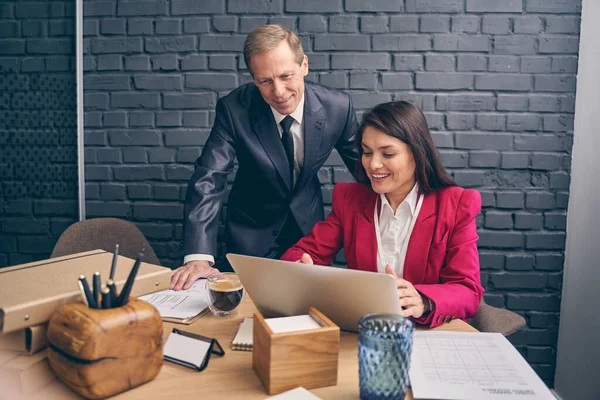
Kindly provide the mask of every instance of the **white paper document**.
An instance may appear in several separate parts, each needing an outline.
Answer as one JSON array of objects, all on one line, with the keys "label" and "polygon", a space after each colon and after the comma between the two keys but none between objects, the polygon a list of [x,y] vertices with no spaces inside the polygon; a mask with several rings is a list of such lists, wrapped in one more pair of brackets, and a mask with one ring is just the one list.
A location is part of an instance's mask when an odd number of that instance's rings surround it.
[{"label": "white paper document", "polygon": [[424,332],[414,331],[413,346],[409,375],[414,399],[480,400],[495,399],[556,400],[552,393],[520,354],[505,337],[498,333],[437,332],[433,331]]},{"label": "white paper document", "polygon": [[166,290],[139,297],[139,299],[147,302],[153,305],[159,312],[162,318],[178,318],[183,319],[195,316],[204,310],[209,304],[207,296],[204,287],[205,283],[205,279],[199,279],[189,289],[177,291],[171,290]]},{"label": "white paper document", "polygon": [[210,347],[211,342],[206,342],[178,334],[171,333],[168,338],[163,350],[165,356],[168,356],[180,360],[185,361],[200,368],[205,357]]},{"label": "white paper document", "polygon": [[296,316],[284,317],[277,318],[273,318],[265,319],[265,323],[269,326],[273,333],[279,333],[300,331],[316,329],[320,329],[322,327],[309,315],[300,315]]},{"label": "white paper document", "polygon": [[287,391],[278,395],[267,398],[266,400],[319,400],[321,399],[308,390],[302,387],[297,387],[297,388]]}]

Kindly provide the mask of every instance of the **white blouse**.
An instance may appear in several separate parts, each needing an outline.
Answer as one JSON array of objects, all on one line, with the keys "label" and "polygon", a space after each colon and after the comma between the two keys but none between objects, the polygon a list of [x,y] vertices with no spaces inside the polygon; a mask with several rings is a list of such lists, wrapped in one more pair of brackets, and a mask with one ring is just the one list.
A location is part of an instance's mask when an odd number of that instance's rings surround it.
[{"label": "white blouse", "polygon": [[[399,206],[394,213],[384,194],[380,195],[379,202],[376,202],[374,213],[374,221],[377,241],[378,255],[378,272],[385,273],[385,267],[387,264],[391,265],[394,271],[399,278],[403,277],[404,266],[409,240],[423,202],[423,194],[418,194],[418,184],[415,183],[413,188]],[[379,212],[378,204],[381,204],[381,211]]]}]

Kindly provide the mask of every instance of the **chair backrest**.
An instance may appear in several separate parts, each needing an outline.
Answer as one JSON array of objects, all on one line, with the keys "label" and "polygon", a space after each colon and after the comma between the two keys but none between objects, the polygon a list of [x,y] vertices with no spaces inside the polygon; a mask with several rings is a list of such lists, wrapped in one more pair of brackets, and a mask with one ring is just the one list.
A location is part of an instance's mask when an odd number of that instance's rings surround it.
[{"label": "chair backrest", "polygon": [[511,311],[489,305],[482,298],[475,317],[470,320],[469,322],[473,327],[482,332],[491,332],[502,333],[505,337],[522,329],[526,324],[525,319],[520,315]]},{"label": "chair backrest", "polygon": [[52,258],[82,252],[98,249],[102,249],[113,253],[116,244],[119,244],[119,254],[129,258],[135,259],[140,251],[144,248],[144,261],[156,265],[161,265],[154,251],[141,231],[132,223],[124,220],[113,218],[98,218],[81,221],[72,225],[63,232],[55,246],[50,257]]}]

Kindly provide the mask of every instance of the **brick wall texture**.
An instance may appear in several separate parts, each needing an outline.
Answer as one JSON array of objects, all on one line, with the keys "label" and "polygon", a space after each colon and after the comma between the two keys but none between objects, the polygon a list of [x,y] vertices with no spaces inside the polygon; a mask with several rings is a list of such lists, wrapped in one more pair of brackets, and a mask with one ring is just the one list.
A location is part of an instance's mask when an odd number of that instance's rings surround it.
[{"label": "brick wall texture", "polygon": [[73,1],[34,2],[2,0],[0,4],[0,267],[19,264],[48,257],[61,233],[78,218],[77,197],[77,152],[75,50],[75,7]]},{"label": "brick wall texture", "polygon": [[[180,264],[179,243],[186,184],[211,128],[216,100],[250,78],[240,53],[246,34],[259,24],[278,23],[298,32],[309,58],[310,73],[307,79],[350,92],[359,115],[377,103],[394,100],[408,100],[423,108],[445,164],[460,185],[480,190],[484,207],[478,220],[481,273],[488,303],[518,312],[527,318],[527,327],[510,338],[547,383],[553,382],[564,252],[566,215],[569,186],[580,14],[580,0],[236,0],[104,1],[84,1],[84,79],[87,218],[111,216],[132,220],[145,233],[164,265],[175,267]],[[326,202],[330,202],[333,184],[351,179],[335,152],[319,173]],[[5,42],[16,53],[37,48],[29,39]],[[11,3],[8,8],[18,20],[19,6]],[[7,252],[19,252],[13,239]],[[17,29],[3,24],[0,32]],[[48,206],[48,215],[61,210]]]}]

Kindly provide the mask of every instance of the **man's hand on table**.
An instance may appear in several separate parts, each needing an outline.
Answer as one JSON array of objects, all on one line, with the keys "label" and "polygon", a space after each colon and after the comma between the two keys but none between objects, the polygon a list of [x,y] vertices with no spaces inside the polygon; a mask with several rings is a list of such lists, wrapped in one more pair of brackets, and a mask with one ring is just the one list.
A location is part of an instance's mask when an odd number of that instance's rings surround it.
[{"label": "man's hand on table", "polygon": [[173,271],[171,278],[171,289],[176,290],[185,290],[190,288],[195,281],[201,278],[206,278],[211,275],[219,273],[219,270],[210,266],[209,262],[204,260],[195,260],[189,262]]}]

